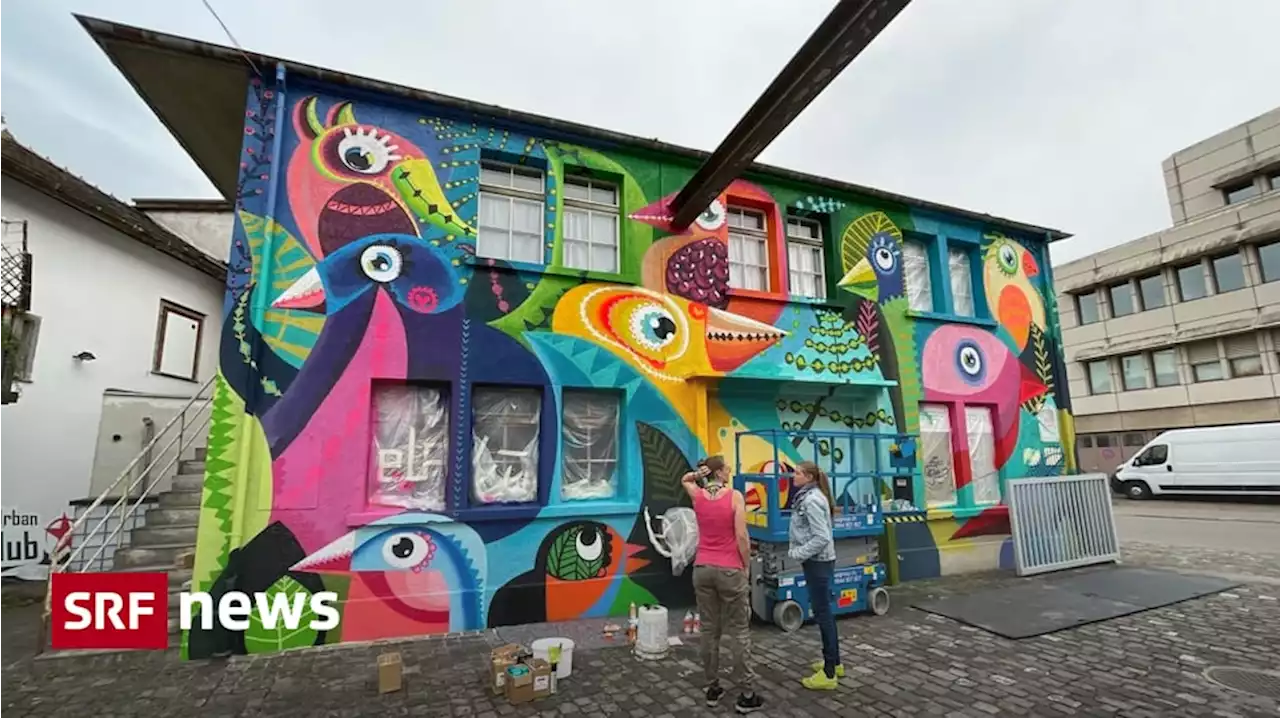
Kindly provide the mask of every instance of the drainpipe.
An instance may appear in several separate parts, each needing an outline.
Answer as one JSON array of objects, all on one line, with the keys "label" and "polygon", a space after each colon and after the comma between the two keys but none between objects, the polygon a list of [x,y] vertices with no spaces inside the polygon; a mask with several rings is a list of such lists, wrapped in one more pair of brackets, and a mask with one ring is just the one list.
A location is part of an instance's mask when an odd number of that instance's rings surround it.
[{"label": "drainpipe", "polygon": [[[265,225],[259,275],[253,279],[258,285],[251,308],[251,319],[262,320],[268,307],[267,289],[270,285],[268,279],[273,273],[274,232],[273,228],[280,176],[281,161],[280,156],[286,109],[286,70],[283,62],[277,62],[275,77],[275,113],[267,194],[267,203],[264,214]],[[231,545],[238,546],[242,544],[248,487],[248,471],[251,443],[247,421],[241,424],[239,457],[237,462],[239,478],[234,485]],[[254,350],[255,356],[264,349],[260,340]]]}]

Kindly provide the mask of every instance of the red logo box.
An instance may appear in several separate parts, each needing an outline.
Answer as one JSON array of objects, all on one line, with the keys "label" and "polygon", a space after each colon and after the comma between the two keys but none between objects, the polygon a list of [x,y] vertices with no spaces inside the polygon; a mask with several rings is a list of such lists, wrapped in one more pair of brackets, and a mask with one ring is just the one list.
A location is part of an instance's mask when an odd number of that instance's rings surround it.
[{"label": "red logo box", "polygon": [[168,645],[168,576],[163,573],[56,573],[51,575],[51,643],[54,650],[93,649],[166,649]]}]

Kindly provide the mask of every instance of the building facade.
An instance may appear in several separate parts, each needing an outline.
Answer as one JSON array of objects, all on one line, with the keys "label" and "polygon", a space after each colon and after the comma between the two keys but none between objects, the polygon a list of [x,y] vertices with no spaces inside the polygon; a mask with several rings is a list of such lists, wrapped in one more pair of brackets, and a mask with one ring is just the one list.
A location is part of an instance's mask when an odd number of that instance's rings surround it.
[{"label": "building facade", "polygon": [[[6,292],[5,321],[5,362],[13,368],[14,400],[3,405],[3,486],[5,526],[5,576],[36,580],[48,573],[48,548],[81,506],[109,487],[148,441],[147,422],[163,426],[217,370],[226,266],[149,219],[144,213],[106,194],[26,148],[5,131],[3,139],[3,197]],[[22,244],[31,258],[24,281],[31,295],[21,308],[9,304],[11,261]],[[40,555],[32,555],[20,531],[30,527]]]},{"label": "building facade", "polygon": [[1166,429],[1280,420],[1280,108],[1177,152],[1163,163],[1174,226],[1166,230],[1056,268],[1063,332],[1082,470],[1110,472],[1151,438]]},{"label": "building facade", "polygon": [[[652,545],[650,519],[686,501],[679,479],[699,458],[720,453],[737,472],[780,470],[814,455],[839,468],[875,464],[880,456],[803,437],[772,444],[748,432],[771,429],[908,436],[917,456],[892,496],[920,510],[896,537],[903,576],[922,577],[1012,565],[1004,487],[1010,478],[1070,471],[1073,432],[1047,246],[1060,232],[760,165],[733,183],[686,229],[672,227],[668,203],[706,156],[691,150],[251,55],[275,76],[248,76],[245,95],[225,114],[239,127],[238,173],[226,173],[225,141],[179,97],[193,87],[220,87],[246,72],[240,52],[104,23],[85,23],[220,187],[238,201],[229,259],[224,326],[194,576],[197,589],[306,593],[328,588],[343,597],[341,630],[323,636],[304,631],[285,636],[253,626],[241,636],[188,634],[188,657],[223,649],[243,652],[626,613],[631,603],[691,604],[690,576],[676,576]],[[185,76],[161,79],[149,52],[179,59]],[[749,512],[765,512],[766,493],[747,485]]]}]

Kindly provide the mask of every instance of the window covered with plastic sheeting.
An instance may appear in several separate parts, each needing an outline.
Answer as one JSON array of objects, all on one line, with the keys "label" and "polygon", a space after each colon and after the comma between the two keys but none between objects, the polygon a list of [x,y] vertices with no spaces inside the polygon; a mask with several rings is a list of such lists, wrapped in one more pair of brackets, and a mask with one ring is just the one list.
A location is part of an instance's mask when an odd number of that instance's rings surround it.
[{"label": "window covered with plastic sheeting", "polygon": [[537,476],[539,427],[542,394],[540,390],[502,387],[477,387],[472,394],[473,429],[472,468],[472,498],[481,504],[534,502],[537,498],[538,481]]},{"label": "window covered with plastic sheeting", "polygon": [[375,465],[375,477],[370,488],[369,503],[373,505],[395,506],[419,510],[439,511],[444,509],[449,447],[449,404],[443,391],[434,387],[399,384],[387,384],[375,386],[373,401],[373,454]]},{"label": "window covered with plastic sheeting", "polygon": [[1061,441],[1058,423],[1058,416],[1056,411],[1052,405],[1046,403],[1037,414],[1037,418],[1040,440],[1047,443],[1058,443]]},{"label": "window covered with plastic sheeting", "polygon": [[903,243],[903,266],[905,285],[910,309],[917,311],[930,312],[934,310],[928,252],[923,244],[913,241],[908,241]]},{"label": "window covered with plastic sheeting", "polygon": [[952,462],[951,435],[951,425],[948,407],[941,405],[922,404],[920,412],[920,440],[924,471],[926,501],[928,506],[942,506],[954,504],[956,500],[955,480]]},{"label": "window covered with plastic sheeting", "polygon": [[957,315],[969,317],[975,315],[973,292],[973,279],[969,254],[963,249],[951,248],[948,254],[950,283],[953,299],[953,312]]},{"label": "window covered with plastic sheeting", "polygon": [[619,445],[619,396],[614,393],[598,391],[565,389],[563,393],[563,456],[561,490],[561,499],[572,500],[613,498],[617,493],[616,469]]},{"label": "window covered with plastic sheeting", "polygon": [[965,410],[967,439],[972,479],[974,504],[1000,504],[1001,496],[999,473],[995,465],[995,445],[993,420],[990,408],[978,406],[968,406]]}]

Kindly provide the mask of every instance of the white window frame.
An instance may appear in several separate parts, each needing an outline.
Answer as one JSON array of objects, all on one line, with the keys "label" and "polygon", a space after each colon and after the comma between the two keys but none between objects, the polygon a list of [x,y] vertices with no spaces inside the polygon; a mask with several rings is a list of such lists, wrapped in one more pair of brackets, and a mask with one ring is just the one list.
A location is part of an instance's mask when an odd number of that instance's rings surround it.
[{"label": "white window frame", "polygon": [[[482,224],[484,216],[483,206],[485,202],[505,201],[508,206],[508,222],[505,228],[487,227],[491,231],[505,229],[507,235],[505,252],[500,255],[481,252],[481,238],[477,236],[477,256],[506,261],[516,261],[537,264],[544,263],[545,254],[542,250],[545,242],[542,228],[546,222],[539,221],[539,230],[536,234],[536,245],[539,249],[538,257],[534,260],[514,257],[514,239],[517,234],[514,229],[515,204],[536,205],[538,215],[545,218],[545,175],[540,168],[518,165],[499,161],[483,160],[480,167],[479,198],[480,211],[477,216],[478,235],[485,228]],[[540,189],[536,191],[515,186],[515,175],[538,178]],[[504,172],[508,178],[507,184],[497,184],[486,180],[486,172]]]},{"label": "white window frame", "polygon": [[[786,229],[788,253],[789,291],[791,295],[823,300],[827,298],[826,286],[824,234],[821,223],[811,219],[798,217],[789,217],[786,221]],[[816,252],[815,272],[806,272],[798,268],[796,252]],[[804,276],[812,277],[815,284],[815,292],[811,294],[804,293],[799,286]],[[799,233],[801,227],[811,228],[812,232]]]},{"label": "white window frame", "polygon": [[[153,351],[152,374],[194,382],[197,378],[203,341],[203,334],[206,315],[197,311],[165,299],[161,298]],[[189,372],[166,371],[164,355],[166,348],[168,325],[168,318],[171,314],[192,321],[196,324],[196,332],[192,354],[191,368]]]},{"label": "white window frame", "polygon": [[[567,175],[563,183],[562,194],[565,216],[571,213],[584,214],[588,235],[586,239],[568,237],[568,222],[562,219],[564,229],[561,265],[566,268],[614,274],[620,273],[620,247],[621,243],[619,217],[621,187],[614,183],[586,177],[581,175]],[[599,240],[594,236],[594,218],[604,216],[611,218],[613,228],[611,241]],[[594,248],[608,245],[612,251],[612,266],[608,268],[593,267]],[[570,244],[586,245],[587,266],[579,266],[568,262]],[[608,189],[614,198],[611,204],[595,201],[595,191]],[[581,187],[586,190],[587,199],[569,197],[569,186]]]},{"label": "white window frame", "polygon": [[[767,216],[764,212],[747,207],[731,205],[727,208],[728,238],[730,257],[730,288],[767,292],[770,291],[770,258]],[[742,250],[747,243],[759,244],[761,248],[761,256],[763,264],[748,263]],[[761,273],[761,287],[745,286],[743,273],[749,269]],[[759,218],[759,226],[748,226],[745,221],[747,216]],[[735,242],[739,243],[738,260],[733,260]]]}]

